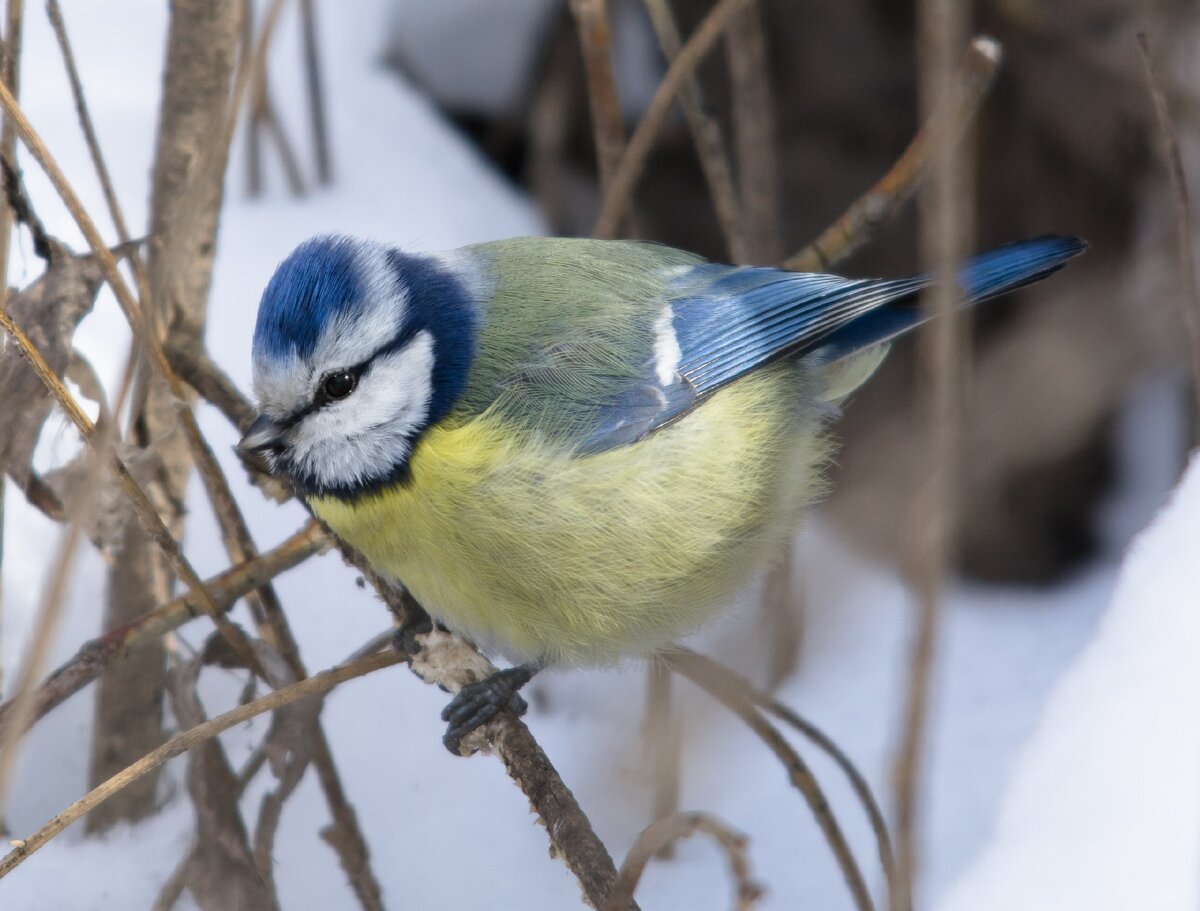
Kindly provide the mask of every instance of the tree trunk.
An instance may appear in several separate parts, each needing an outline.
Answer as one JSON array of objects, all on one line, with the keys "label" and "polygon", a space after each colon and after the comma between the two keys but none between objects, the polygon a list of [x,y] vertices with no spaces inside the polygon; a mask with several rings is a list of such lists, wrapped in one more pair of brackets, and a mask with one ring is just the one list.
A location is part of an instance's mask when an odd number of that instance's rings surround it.
[{"label": "tree trunk", "polygon": [[[199,339],[203,332],[228,148],[216,138],[224,136],[243,5],[239,0],[173,0],[153,183],[149,286],[155,319],[164,332],[180,340]],[[121,663],[99,681],[90,773],[91,785],[96,785],[162,742],[163,649],[151,648]],[[141,478],[174,535],[182,534],[186,482],[192,466],[186,441],[179,432],[166,386],[146,369],[140,379],[140,404],[131,430],[132,442],[146,451],[142,463],[151,466],[149,475]],[[173,580],[166,562],[134,522],[129,522],[108,579],[105,627],[110,629],[169,599]],[[154,810],[157,775],[148,775],[89,815],[89,831],[101,831],[120,821],[141,818]]]}]

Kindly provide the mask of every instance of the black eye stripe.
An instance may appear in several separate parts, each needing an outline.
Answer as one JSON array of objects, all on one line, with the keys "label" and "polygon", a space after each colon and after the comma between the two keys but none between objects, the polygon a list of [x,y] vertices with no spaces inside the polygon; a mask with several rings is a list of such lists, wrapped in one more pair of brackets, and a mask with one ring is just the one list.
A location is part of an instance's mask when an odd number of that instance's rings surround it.
[{"label": "black eye stripe", "polygon": [[404,327],[398,335],[375,351],[364,360],[352,366],[331,371],[323,375],[316,392],[313,401],[281,420],[280,424],[285,428],[291,428],[309,415],[323,407],[344,400],[345,396],[341,398],[331,398],[323,395],[322,390],[327,379],[334,374],[345,373],[353,377],[355,388],[362,377],[375,361],[381,357],[400,351],[408,345],[420,331],[420,327],[414,324]]}]

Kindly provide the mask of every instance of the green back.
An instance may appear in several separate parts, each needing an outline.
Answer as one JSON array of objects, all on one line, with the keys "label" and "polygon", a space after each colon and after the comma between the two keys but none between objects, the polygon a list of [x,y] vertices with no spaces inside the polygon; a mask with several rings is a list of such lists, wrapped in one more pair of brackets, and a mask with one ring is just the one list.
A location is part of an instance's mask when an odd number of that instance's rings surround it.
[{"label": "green back", "polygon": [[468,386],[449,420],[465,420],[490,408],[502,410],[507,420],[546,437],[569,443],[590,434],[600,413],[625,391],[643,381],[654,360],[655,325],[665,304],[664,291],[673,269],[704,262],[697,256],[657,244],[576,239],[520,238],[477,245],[466,249],[493,283],[482,307],[478,349]]}]

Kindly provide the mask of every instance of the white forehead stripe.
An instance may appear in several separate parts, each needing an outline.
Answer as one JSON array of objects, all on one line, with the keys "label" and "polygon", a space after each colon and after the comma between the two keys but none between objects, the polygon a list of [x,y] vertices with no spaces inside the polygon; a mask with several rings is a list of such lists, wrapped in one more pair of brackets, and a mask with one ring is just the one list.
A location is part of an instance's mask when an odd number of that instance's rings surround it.
[{"label": "white forehead stripe", "polygon": [[410,304],[407,290],[399,284],[387,258],[386,249],[380,245],[364,243],[356,249],[354,258],[361,298],[357,306],[345,309],[326,322],[309,361],[323,370],[349,367],[362,362],[397,335],[407,316]]},{"label": "white forehead stripe", "polygon": [[668,305],[662,311],[654,325],[655,337],[654,353],[656,374],[661,384],[665,386],[674,382],[681,357],[681,351],[673,325],[673,309]]},{"label": "white forehead stripe", "polygon": [[321,407],[297,425],[289,439],[293,461],[306,473],[322,484],[339,486],[376,480],[381,472],[407,456],[411,438],[426,419],[432,397],[433,337],[428,331],[421,331],[404,349],[375,359],[348,399]]},{"label": "white forehead stripe", "polygon": [[386,247],[364,241],[355,244],[353,262],[361,297],[354,307],[344,309],[326,322],[311,355],[304,360],[293,352],[283,356],[255,358],[252,383],[261,408],[274,417],[282,417],[303,407],[310,402],[323,376],[330,371],[352,367],[362,363],[396,336],[407,317],[410,304],[407,290],[398,281],[388,261]]}]

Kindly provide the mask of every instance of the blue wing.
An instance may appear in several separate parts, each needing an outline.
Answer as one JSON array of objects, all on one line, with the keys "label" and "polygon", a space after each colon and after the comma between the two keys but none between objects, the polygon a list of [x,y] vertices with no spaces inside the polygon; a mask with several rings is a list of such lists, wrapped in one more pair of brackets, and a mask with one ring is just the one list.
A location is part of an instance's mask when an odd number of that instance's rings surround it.
[{"label": "blue wing", "polygon": [[[647,363],[643,378],[600,406],[580,450],[588,454],[632,443],[684,414],[701,399],[750,372],[783,357],[799,356],[819,350],[828,363],[888,340],[917,326],[925,318],[918,304],[918,293],[934,280],[927,275],[891,280],[855,280],[829,275],[703,263],[689,267],[669,283],[666,300],[678,356],[674,371],[665,376],[661,363]],[[1078,238],[1046,236],[1009,245],[972,258],[958,274],[966,305],[973,304],[1041,280],[1087,248]]]}]

